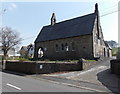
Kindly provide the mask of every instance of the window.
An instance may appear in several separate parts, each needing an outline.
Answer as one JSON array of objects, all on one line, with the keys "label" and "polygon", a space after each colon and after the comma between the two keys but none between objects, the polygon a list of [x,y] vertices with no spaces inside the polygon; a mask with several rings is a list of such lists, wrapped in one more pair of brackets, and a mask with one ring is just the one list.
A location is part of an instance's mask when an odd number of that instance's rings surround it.
[{"label": "window", "polygon": [[40,47],[38,50],[38,58],[42,58],[44,54],[43,52],[43,48]]},{"label": "window", "polygon": [[75,43],[73,41],[71,44],[72,51],[76,50],[75,49]]},{"label": "window", "polygon": [[100,41],[100,45],[103,45],[103,42],[101,38]]},{"label": "window", "polygon": [[60,51],[59,50],[59,47],[57,43],[55,47],[56,47],[56,52]]},{"label": "window", "polygon": [[106,51],[104,47],[104,57],[106,57]]},{"label": "window", "polygon": [[95,40],[96,44],[98,44],[98,35],[96,33]]},{"label": "window", "polygon": [[31,50],[33,50],[33,47],[31,47]]},{"label": "window", "polygon": [[65,45],[65,50],[68,51],[69,51],[69,47],[67,43]]},{"label": "window", "polygon": [[64,51],[64,44],[61,44],[61,50]]}]

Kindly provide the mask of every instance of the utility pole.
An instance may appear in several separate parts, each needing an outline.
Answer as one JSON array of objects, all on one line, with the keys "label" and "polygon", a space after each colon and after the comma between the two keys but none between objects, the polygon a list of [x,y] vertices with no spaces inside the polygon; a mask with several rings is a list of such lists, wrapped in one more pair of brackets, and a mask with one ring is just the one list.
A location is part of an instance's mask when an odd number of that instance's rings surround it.
[{"label": "utility pole", "polygon": [[[6,68],[5,67],[5,65],[4,56],[2,54],[2,69]],[[2,16],[7,10],[8,9],[4,9],[0,12],[0,16],[2,17]],[[2,38],[1,41],[0,42],[2,42]],[[1,19],[2,19],[3,18],[1,18]],[[2,24],[2,21],[1,22]]]},{"label": "utility pole", "polygon": [[7,10],[8,9],[3,9],[0,13],[0,15],[4,14]]}]

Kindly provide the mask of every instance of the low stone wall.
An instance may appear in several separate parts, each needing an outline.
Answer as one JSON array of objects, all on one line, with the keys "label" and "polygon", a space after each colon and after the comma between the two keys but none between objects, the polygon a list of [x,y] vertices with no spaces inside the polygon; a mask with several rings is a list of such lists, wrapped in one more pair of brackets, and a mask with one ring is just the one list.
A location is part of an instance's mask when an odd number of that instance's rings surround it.
[{"label": "low stone wall", "polygon": [[44,63],[38,62],[40,63],[36,62],[38,63],[34,62],[26,62],[12,61],[6,61],[6,65],[5,70],[9,70],[12,71],[25,73],[29,74],[33,74],[38,73],[36,74],[41,73],[39,74],[48,73],[58,72],[65,71],[77,71],[82,70],[82,66],[80,64],[76,63]]},{"label": "low stone wall", "polygon": [[115,74],[120,75],[120,59],[115,59],[110,61],[110,66],[111,72]]},{"label": "low stone wall", "polygon": [[85,70],[86,70],[92,66],[98,63],[98,61],[88,61],[90,62],[87,61],[85,62],[83,62],[82,65],[82,69]]},{"label": "low stone wall", "polygon": [[118,51],[117,54],[117,59],[120,59],[120,51]]},{"label": "low stone wall", "polygon": [[68,62],[62,63],[63,62],[58,63],[60,62],[54,63],[50,63],[44,62],[38,61],[40,62],[28,62],[30,61],[26,62],[12,61],[7,61],[6,63],[5,70],[8,70],[12,71],[25,73],[30,74],[37,74],[52,73],[56,72],[69,71],[78,71],[89,68],[90,66],[96,64],[96,62],[88,62],[84,61],[76,63],[77,62],[70,63],[72,62]]},{"label": "low stone wall", "polygon": [[82,70],[82,66],[79,65],[81,64],[75,63],[37,63],[37,73],[41,73],[39,74],[46,73],[51,73],[55,72],[68,71],[78,71]]},{"label": "low stone wall", "polygon": [[26,62],[12,61],[6,61],[5,70],[8,70],[17,72],[28,73],[29,74],[36,73],[36,63],[34,62],[28,62],[30,61]]}]

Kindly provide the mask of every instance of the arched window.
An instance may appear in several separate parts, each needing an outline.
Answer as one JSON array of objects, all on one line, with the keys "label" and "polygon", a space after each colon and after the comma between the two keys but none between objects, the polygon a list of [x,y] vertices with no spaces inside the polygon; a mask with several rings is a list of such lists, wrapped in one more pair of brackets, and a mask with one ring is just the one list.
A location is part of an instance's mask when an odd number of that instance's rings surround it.
[{"label": "arched window", "polygon": [[41,46],[38,50],[38,58],[42,58],[44,56],[44,52],[42,47]]},{"label": "arched window", "polygon": [[71,44],[72,51],[76,50],[75,49],[75,43],[73,41]]},{"label": "arched window", "polygon": [[55,46],[56,52],[60,51],[59,50],[59,47],[57,43]]},{"label": "arched window", "polygon": [[61,50],[64,51],[64,44],[61,44]]},{"label": "arched window", "polygon": [[67,43],[65,45],[65,50],[68,51],[69,51],[69,47]]},{"label": "arched window", "polygon": [[106,57],[106,49],[104,47],[104,57]]}]

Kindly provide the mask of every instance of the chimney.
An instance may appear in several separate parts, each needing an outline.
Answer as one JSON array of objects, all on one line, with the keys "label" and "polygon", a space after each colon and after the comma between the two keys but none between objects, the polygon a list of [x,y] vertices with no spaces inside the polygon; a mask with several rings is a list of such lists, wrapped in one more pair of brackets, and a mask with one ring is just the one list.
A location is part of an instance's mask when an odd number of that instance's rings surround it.
[{"label": "chimney", "polygon": [[99,40],[100,36],[100,29],[99,31],[100,27],[99,29],[100,23],[99,12],[98,8],[98,4],[96,2],[95,7],[95,13],[97,17],[97,25],[98,37]]},{"label": "chimney", "polygon": [[51,19],[51,25],[53,26],[56,22],[55,12],[54,14],[53,12]]},{"label": "chimney", "polygon": [[95,13],[98,13],[98,4],[96,2],[95,7]]}]

